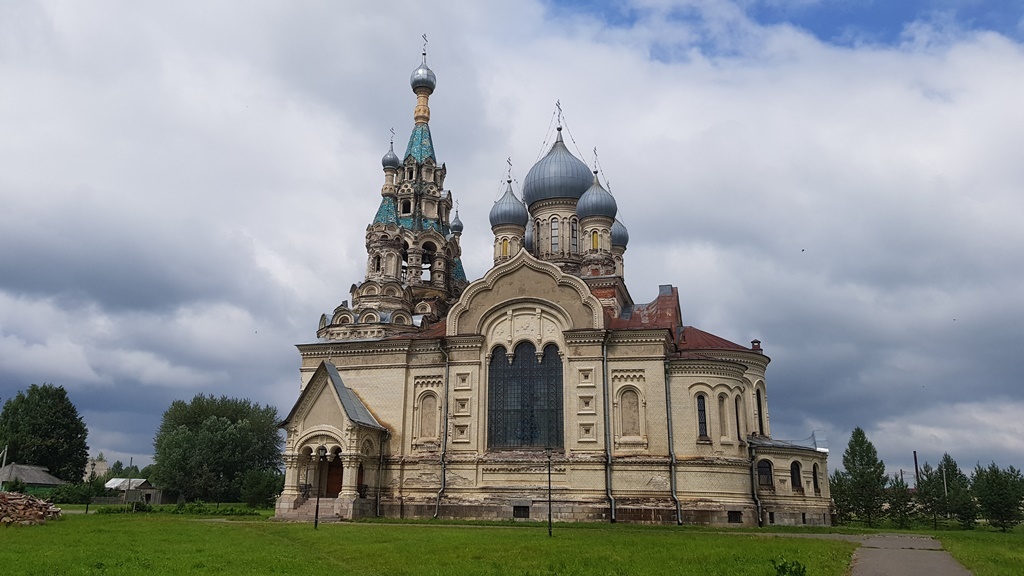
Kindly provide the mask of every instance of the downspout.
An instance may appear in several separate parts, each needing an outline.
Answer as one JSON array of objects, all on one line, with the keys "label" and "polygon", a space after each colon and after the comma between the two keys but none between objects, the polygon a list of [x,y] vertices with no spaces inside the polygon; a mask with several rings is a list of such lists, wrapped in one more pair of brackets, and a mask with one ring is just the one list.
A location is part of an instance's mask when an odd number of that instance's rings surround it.
[{"label": "downspout", "polygon": [[379,448],[380,456],[378,464],[376,496],[375,508],[377,517],[381,516],[380,508],[381,502],[381,490],[383,483],[382,474],[385,457],[384,445],[390,435],[389,431],[385,429],[381,431],[381,434],[379,442]]},{"label": "downspout", "polygon": [[612,493],[612,459],[610,417],[609,380],[608,355],[608,345],[611,335],[611,330],[605,332],[605,335],[602,346],[603,380],[603,392],[605,451],[606,460],[605,465],[606,493],[610,506],[610,523],[616,523],[616,503]]},{"label": "downspout", "polygon": [[433,518],[437,518],[439,514],[439,507],[446,488],[446,464],[447,442],[448,434],[449,386],[450,357],[446,350],[446,342],[443,337],[440,341],[440,352],[445,356],[444,389],[444,403],[442,427],[442,443],[440,456],[441,478],[441,486],[437,494]]},{"label": "downspout", "polygon": [[669,363],[666,359],[664,363],[665,395],[666,401],[667,425],[668,428],[667,433],[669,448],[669,456],[670,478],[671,496],[675,505],[677,521],[677,525],[682,525],[681,508],[677,493],[677,462],[675,452],[673,423],[671,397],[669,375]]},{"label": "downspout", "polygon": [[763,527],[762,514],[762,508],[757,493],[756,468],[756,450],[754,446],[750,444],[751,468],[751,485],[752,497],[755,505],[758,527]]}]

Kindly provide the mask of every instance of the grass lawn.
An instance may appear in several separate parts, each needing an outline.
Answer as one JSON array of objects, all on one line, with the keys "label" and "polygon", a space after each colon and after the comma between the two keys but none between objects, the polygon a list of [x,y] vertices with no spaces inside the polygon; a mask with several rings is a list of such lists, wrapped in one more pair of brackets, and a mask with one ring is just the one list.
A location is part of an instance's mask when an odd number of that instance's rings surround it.
[{"label": "grass lawn", "polygon": [[311,525],[238,520],[227,522],[166,515],[88,515],[75,515],[41,526],[0,528],[0,572],[7,574],[289,574],[428,575],[432,574],[603,575],[775,575],[771,559],[797,560],[807,566],[809,575],[845,575],[855,545],[846,542],[768,537],[747,533],[722,534],[704,530],[628,525],[556,525],[551,539],[543,525],[520,526],[400,525],[369,523],[322,524],[316,532]]},{"label": "grass lawn", "polygon": [[988,527],[979,527],[969,531],[953,531],[933,533],[953,556],[976,576],[1018,576],[1024,573],[1024,527],[1019,526],[1013,531],[1004,533]]}]

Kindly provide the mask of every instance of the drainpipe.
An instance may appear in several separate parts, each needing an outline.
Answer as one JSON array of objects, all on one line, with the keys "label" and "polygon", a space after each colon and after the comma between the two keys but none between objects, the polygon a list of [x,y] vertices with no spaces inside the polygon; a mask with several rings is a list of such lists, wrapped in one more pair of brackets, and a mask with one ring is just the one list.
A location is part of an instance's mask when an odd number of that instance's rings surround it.
[{"label": "drainpipe", "polygon": [[440,352],[445,356],[444,391],[444,402],[442,428],[442,443],[440,456],[441,476],[441,486],[437,494],[433,518],[437,518],[439,514],[439,507],[444,493],[446,489],[446,461],[448,430],[449,392],[449,383],[450,357],[446,350],[446,342],[443,337],[440,341]]},{"label": "drainpipe", "polygon": [[611,330],[605,332],[605,335],[602,346],[603,380],[603,391],[605,451],[606,460],[605,465],[606,493],[610,506],[610,523],[616,523],[616,503],[612,493],[612,455],[610,421],[609,374],[608,361],[608,345],[611,335]]},{"label": "drainpipe", "polygon": [[376,500],[375,505],[377,518],[381,516],[380,508],[381,502],[381,490],[383,482],[382,473],[385,458],[384,445],[390,435],[386,429],[381,431],[381,434],[379,442],[379,448],[380,456],[378,466],[377,477]]},{"label": "drainpipe", "polygon": [[675,453],[672,411],[671,397],[669,375],[669,363],[666,359],[664,363],[665,395],[666,401],[667,425],[668,429],[667,434],[670,459],[669,458],[670,478],[671,496],[676,508],[677,525],[682,525],[681,508],[677,493],[677,462]]},{"label": "drainpipe", "polygon": [[756,450],[753,445],[750,445],[749,449],[751,460],[751,483],[752,497],[755,505],[758,527],[762,527],[763,525],[761,504],[758,497],[757,492],[756,467]]}]

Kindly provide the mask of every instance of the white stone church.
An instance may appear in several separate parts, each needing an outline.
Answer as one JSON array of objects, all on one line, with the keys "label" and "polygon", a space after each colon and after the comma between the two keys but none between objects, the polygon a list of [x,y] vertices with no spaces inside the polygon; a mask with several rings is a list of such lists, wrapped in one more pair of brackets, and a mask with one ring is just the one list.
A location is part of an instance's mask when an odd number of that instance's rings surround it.
[{"label": "white stone church", "polygon": [[430,136],[428,100],[437,83],[425,59],[410,77],[416,101],[412,134],[401,158],[391,149],[384,157],[380,207],[366,231],[366,276],[351,288],[350,299],[321,317],[316,342],[301,345],[301,390],[284,422],[286,481],[275,512],[278,519],[312,519],[317,499],[321,521],[378,516],[416,518],[547,519],[549,496],[554,520],[732,525],[829,524],[831,520],[826,451],[772,439],[765,372],[770,360],[756,339],[748,348],[683,323],[677,288],[662,285],[654,302],[634,304],[623,278],[628,231],[616,217],[616,200],[591,169],[568,150],[559,130],[549,152],[528,171],[519,198],[511,183],[490,212],[495,261],[484,277],[469,283],[460,260],[462,227]]}]

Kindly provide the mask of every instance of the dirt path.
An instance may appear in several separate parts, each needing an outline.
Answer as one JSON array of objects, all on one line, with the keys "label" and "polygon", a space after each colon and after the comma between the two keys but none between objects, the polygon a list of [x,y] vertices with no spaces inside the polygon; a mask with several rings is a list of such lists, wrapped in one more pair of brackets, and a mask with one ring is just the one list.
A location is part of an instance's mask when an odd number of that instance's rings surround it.
[{"label": "dirt path", "polygon": [[929,536],[901,534],[878,534],[861,537],[861,546],[854,552],[851,576],[971,576],[970,572],[957,562],[942,546],[940,542]]}]

